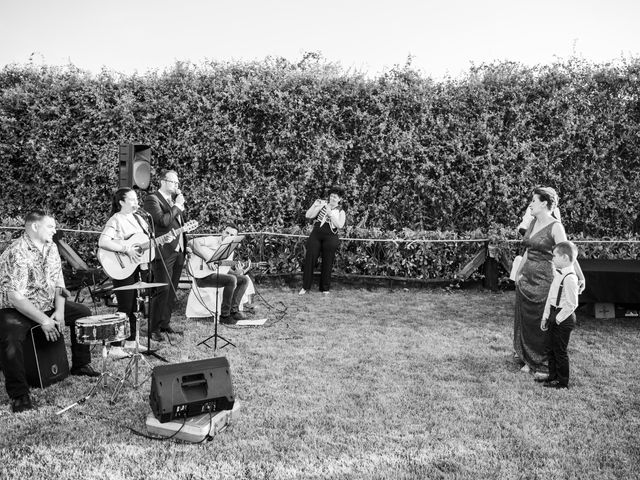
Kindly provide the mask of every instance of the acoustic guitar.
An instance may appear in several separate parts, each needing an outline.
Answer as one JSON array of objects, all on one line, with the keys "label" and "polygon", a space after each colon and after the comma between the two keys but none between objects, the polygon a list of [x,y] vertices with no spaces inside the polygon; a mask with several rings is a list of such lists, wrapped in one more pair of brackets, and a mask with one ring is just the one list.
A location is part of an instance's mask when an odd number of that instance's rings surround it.
[{"label": "acoustic guitar", "polygon": [[[133,247],[143,254],[138,261],[129,257],[126,253],[110,251],[102,248],[98,249],[97,256],[100,263],[108,276],[113,279],[120,280],[124,279],[130,276],[141,263],[146,263],[155,258],[155,248],[151,250],[150,254],[143,253],[150,248],[150,243],[146,234],[142,233],[137,233],[123,241],[124,245]],[[154,246],[159,246],[169,242],[183,233],[190,232],[198,227],[198,222],[194,220],[190,220],[180,228],[175,229],[159,237],[154,240]]]},{"label": "acoustic guitar", "polygon": [[252,268],[261,268],[265,269],[269,266],[267,262],[253,262],[249,260],[245,262],[233,260],[224,260],[207,263],[203,258],[196,254],[193,253],[189,255],[188,262],[188,272],[196,279],[204,278],[213,274],[215,275],[217,270],[217,266],[229,266],[234,267],[239,265],[246,275]]}]

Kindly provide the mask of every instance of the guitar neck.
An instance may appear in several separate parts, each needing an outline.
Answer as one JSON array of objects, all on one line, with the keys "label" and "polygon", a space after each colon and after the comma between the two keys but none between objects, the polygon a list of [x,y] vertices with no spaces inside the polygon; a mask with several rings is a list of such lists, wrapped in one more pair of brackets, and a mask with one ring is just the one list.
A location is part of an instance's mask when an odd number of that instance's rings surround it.
[{"label": "guitar neck", "polygon": [[[184,227],[179,228],[174,230],[152,240],[157,246],[163,245],[163,244],[168,242],[171,235],[177,237],[183,233]],[[140,243],[140,247],[145,250],[149,248],[152,243],[148,241],[141,244]]]},{"label": "guitar neck", "polygon": [[212,266],[215,268],[216,265],[221,266],[234,266],[239,262],[232,260],[213,260],[215,261],[204,262],[208,264],[206,265]]}]

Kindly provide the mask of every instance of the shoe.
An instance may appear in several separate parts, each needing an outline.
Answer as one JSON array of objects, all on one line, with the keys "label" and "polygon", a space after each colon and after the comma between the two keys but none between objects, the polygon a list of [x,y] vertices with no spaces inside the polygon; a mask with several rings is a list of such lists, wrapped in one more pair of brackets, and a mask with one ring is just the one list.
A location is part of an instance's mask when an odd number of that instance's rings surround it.
[{"label": "shoe", "polygon": [[520,370],[521,372],[526,373],[530,373],[530,368],[528,364],[525,364]]},{"label": "shoe", "polygon": [[184,335],[184,332],[181,330],[175,330],[171,327],[166,327],[168,328],[161,328],[160,331],[164,333],[179,335]]},{"label": "shoe", "polygon": [[543,383],[543,387],[547,388],[560,389],[568,389],[568,385],[566,385],[560,384],[558,380],[551,380],[553,381],[548,381]]},{"label": "shoe", "polygon": [[238,311],[236,312],[231,313],[230,317],[236,321],[236,322],[240,320],[244,320],[247,318],[242,312]]},{"label": "shoe", "polygon": [[151,333],[151,340],[158,342],[162,342],[165,340],[163,336],[160,332],[161,331],[155,331]]},{"label": "shoe", "polygon": [[229,325],[233,325],[237,323],[237,320],[234,319],[232,315],[223,315],[219,317],[219,323]]},{"label": "shoe", "polygon": [[299,291],[299,295],[303,295],[307,293],[307,290],[303,288]]},{"label": "shoe", "polygon": [[26,394],[11,400],[11,407],[13,413],[19,413],[24,411],[33,409],[34,408],[28,393]]},{"label": "shoe", "polygon": [[130,357],[130,354],[124,351],[124,349],[120,346],[113,346],[109,348],[108,352],[108,356],[117,359],[121,359]]},{"label": "shoe", "polygon": [[542,372],[535,372],[534,375],[534,381],[539,382],[543,382],[548,381],[549,375],[548,373]]},{"label": "shoe", "polygon": [[330,291],[326,290],[328,291],[322,291],[322,294],[325,295],[325,296],[330,294]]},{"label": "shoe", "polygon": [[[135,351],[136,347],[136,342],[134,341],[125,341],[124,349],[127,350]],[[147,347],[146,346],[139,343],[138,344],[138,351],[140,352],[147,351]]]},{"label": "shoe", "polygon": [[81,376],[96,377],[100,376],[100,372],[97,371],[89,364],[78,367],[72,367],[70,371],[71,375]]}]

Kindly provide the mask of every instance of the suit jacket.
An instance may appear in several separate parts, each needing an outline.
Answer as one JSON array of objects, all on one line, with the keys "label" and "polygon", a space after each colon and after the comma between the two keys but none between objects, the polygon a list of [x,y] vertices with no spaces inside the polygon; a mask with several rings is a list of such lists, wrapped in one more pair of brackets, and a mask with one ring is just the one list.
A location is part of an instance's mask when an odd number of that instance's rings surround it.
[{"label": "suit jacket", "polygon": [[[167,233],[175,228],[180,228],[185,222],[184,218],[180,218],[183,214],[177,206],[171,206],[160,192],[155,192],[146,196],[144,201],[143,208],[151,215],[155,229],[155,236],[158,237]],[[166,243],[160,247],[163,258],[175,251],[178,243],[178,236],[172,242]],[[183,231],[183,244],[186,248],[187,242],[186,235]]]}]

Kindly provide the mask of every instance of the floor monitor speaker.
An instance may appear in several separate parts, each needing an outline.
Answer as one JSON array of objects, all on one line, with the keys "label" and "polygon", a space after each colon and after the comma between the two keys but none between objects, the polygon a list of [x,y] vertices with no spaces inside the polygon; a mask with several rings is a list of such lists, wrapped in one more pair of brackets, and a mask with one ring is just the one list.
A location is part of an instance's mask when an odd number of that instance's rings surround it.
[{"label": "floor monitor speaker", "polygon": [[179,418],[187,418],[205,413],[232,409],[235,401],[234,397],[229,363],[225,356],[176,364],[155,366],[152,372],[150,398],[150,406],[157,419],[163,423]]}]

